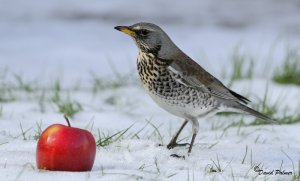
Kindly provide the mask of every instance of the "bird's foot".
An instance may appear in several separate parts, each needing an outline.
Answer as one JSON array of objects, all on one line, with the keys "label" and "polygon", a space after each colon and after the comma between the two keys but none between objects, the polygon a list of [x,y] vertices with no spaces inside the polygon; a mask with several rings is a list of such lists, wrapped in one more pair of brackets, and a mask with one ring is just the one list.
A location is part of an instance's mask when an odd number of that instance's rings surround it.
[{"label": "bird's foot", "polygon": [[[173,142],[175,143],[171,142],[173,143],[169,143],[167,146],[168,149],[171,149],[177,147],[183,147],[191,144],[189,143],[179,143]],[[163,144],[157,144],[159,147],[164,146]]]},{"label": "bird's foot", "polygon": [[185,155],[182,155],[172,154],[169,156],[176,158],[185,160],[186,156],[185,158]]},{"label": "bird's foot", "polygon": [[184,147],[191,144],[187,143],[182,143],[170,142],[167,146],[168,149],[172,149],[176,147]]}]

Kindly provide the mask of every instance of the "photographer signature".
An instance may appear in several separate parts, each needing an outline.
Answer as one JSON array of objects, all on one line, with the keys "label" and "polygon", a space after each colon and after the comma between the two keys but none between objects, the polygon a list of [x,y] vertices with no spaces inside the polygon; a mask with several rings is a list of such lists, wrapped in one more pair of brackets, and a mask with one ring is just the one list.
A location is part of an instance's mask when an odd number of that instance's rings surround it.
[{"label": "photographer signature", "polygon": [[275,170],[264,170],[260,168],[258,167],[260,166],[255,166],[254,169],[254,171],[258,173],[258,175],[292,175],[292,171],[287,171],[279,169]]}]

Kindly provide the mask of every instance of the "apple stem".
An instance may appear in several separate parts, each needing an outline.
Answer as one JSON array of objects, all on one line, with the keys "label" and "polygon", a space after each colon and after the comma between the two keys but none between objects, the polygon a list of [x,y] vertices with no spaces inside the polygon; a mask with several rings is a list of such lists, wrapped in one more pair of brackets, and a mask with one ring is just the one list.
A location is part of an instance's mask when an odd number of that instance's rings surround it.
[{"label": "apple stem", "polygon": [[70,121],[69,120],[67,116],[65,114],[64,117],[69,127],[71,127]]}]

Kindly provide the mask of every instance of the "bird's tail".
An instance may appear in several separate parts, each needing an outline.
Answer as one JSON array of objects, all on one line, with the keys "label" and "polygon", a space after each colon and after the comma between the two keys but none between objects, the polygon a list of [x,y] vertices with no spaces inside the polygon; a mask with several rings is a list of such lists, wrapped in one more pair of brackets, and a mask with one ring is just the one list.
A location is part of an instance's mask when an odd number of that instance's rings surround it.
[{"label": "bird's tail", "polygon": [[236,108],[243,111],[244,112],[248,113],[260,119],[265,120],[272,124],[279,124],[277,120],[271,118],[261,113],[250,108],[245,105],[239,103],[239,104]]}]

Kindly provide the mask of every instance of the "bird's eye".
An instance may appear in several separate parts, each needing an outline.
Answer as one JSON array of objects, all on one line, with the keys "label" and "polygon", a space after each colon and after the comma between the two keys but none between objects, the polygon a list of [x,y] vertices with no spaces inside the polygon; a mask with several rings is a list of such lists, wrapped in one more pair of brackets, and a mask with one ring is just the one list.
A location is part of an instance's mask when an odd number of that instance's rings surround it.
[{"label": "bird's eye", "polygon": [[144,36],[148,35],[149,31],[144,29],[140,30],[140,33],[138,33],[142,36]]}]

